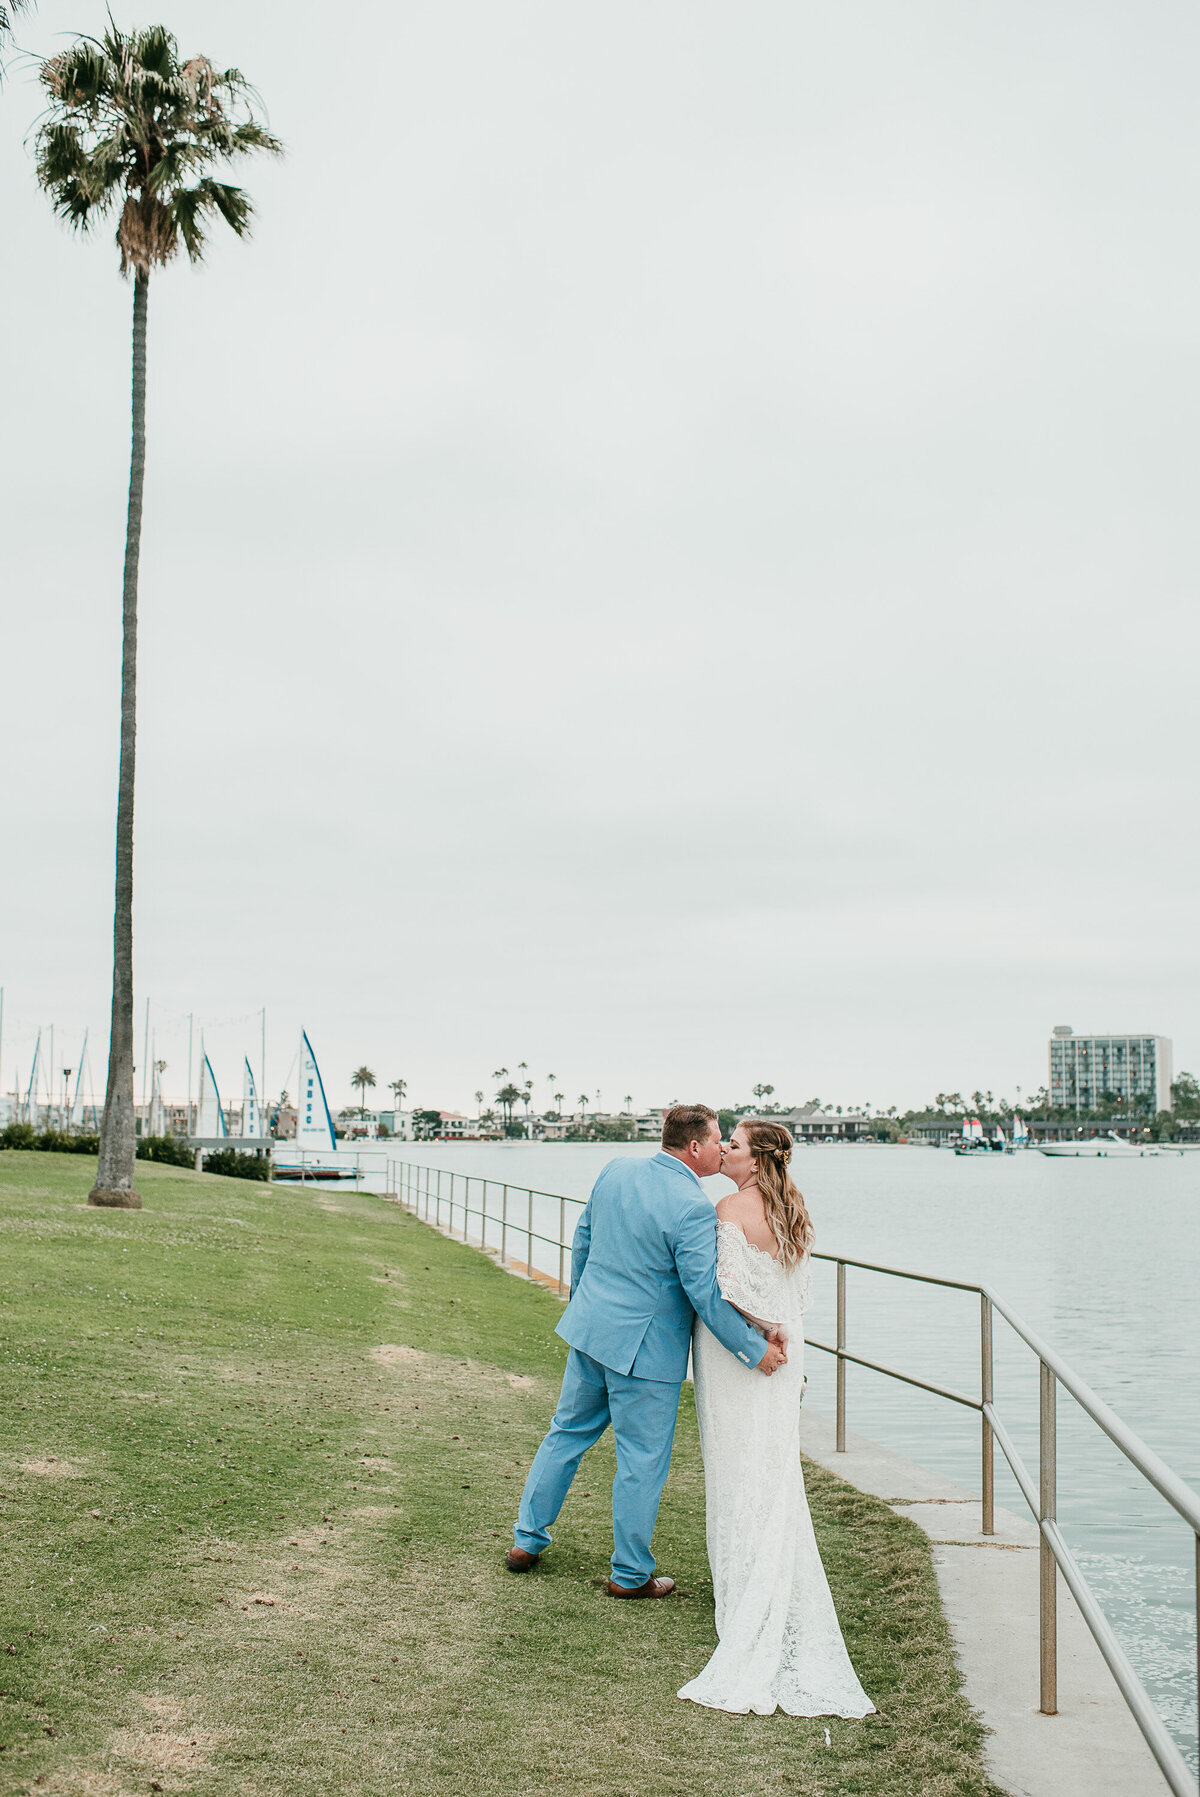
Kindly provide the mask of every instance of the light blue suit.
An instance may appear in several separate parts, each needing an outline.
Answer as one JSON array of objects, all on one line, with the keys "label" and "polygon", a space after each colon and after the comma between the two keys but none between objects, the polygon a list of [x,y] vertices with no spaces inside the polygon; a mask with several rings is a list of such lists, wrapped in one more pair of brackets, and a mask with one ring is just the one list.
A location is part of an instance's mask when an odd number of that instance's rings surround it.
[{"label": "light blue suit", "polygon": [[695,1175],[677,1158],[662,1151],[648,1159],[614,1159],[601,1172],[573,1238],[570,1302],[556,1330],[571,1348],[555,1418],[533,1461],[523,1492],[514,1537],[517,1547],[536,1555],[550,1545],[549,1525],[556,1520],[584,1453],[612,1423],[618,1468],[613,1490],[613,1581],[624,1587],[639,1587],[655,1573],[650,1544],[670,1460],[681,1384],[686,1374],[693,1319],[698,1314],[717,1339],[746,1366],[756,1366],[765,1352],[763,1339],[721,1295],[717,1281],[715,1215]]}]

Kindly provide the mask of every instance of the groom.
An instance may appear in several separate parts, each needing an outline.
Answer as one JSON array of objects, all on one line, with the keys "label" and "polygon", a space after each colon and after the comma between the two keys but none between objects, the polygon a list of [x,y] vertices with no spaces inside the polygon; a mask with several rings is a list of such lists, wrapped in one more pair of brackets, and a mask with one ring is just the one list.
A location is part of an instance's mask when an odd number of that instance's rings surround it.
[{"label": "groom", "polygon": [[721,1170],[723,1152],[717,1115],[706,1105],[673,1107],[664,1117],[661,1152],[647,1159],[616,1159],[603,1168],[573,1238],[570,1302],[556,1330],[571,1347],[557,1410],[528,1475],[506,1564],[515,1573],[536,1566],[584,1454],[610,1424],[614,1431],[618,1468],[613,1490],[614,1551],[607,1591],[614,1598],[662,1598],[675,1589],[672,1578],[657,1578],[650,1544],[670,1460],[681,1384],[686,1373],[693,1318],[697,1313],[717,1339],[742,1362],[770,1376],[787,1358],[785,1337],[764,1339],[720,1293],[717,1280],[715,1212],[698,1181]]}]

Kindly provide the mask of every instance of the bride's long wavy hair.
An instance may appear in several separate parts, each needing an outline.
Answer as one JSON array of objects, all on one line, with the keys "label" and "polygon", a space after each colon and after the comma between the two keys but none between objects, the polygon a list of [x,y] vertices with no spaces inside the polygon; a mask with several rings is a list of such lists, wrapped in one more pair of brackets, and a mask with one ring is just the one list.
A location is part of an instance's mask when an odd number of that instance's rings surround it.
[{"label": "bride's long wavy hair", "polygon": [[811,1220],[803,1198],[787,1170],[794,1145],[790,1133],[783,1125],[760,1119],[742,1119],[742,1126],[756,1164],[756,1177],[768,1223],[779,1245],[779,1257],[782,1264],[789,1267],[801,1261],[810,1250],[814,1236]]}]

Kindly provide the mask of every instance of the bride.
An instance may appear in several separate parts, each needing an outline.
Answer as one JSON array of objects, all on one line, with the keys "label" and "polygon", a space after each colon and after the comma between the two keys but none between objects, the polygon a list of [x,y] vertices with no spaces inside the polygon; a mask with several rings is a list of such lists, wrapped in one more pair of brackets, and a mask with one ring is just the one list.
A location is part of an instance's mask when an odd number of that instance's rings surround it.
[{"label": "bride", "polygon": [[857,1718],[874,1712],[846,1651],[810,1520],[800,1459],[799,1426],[803,1384],[803,1316],[810,1294],[811,1223],[803,1200],[788,1172],[793,1140],[783,1125],[753,1119],[738,1125],[721,1169],[739,1188],[717,1204],[718,1278],[722,1295],[765,1332],[777,1322],[789,1333],[789,1360],[768,1380],[739,1363],[696,1318],[693,1337],[695,1395],[706,1478],[707,1547],[714,1585],[718,1645],[706,1667],[677,1694],[702,1705],[731,1712]]}]

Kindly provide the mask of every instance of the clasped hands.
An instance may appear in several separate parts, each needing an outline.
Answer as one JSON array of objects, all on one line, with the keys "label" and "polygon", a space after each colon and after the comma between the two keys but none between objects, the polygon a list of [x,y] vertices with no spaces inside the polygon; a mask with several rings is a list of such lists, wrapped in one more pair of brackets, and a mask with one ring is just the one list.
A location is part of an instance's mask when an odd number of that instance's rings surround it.
[{"label": "clasped hands", "polygon": [[787,1362],[788,1337],[781,1327],[777,1326],[767,1332],[767,1349],[757,1365],[757,1369],[768,1377]]}]

